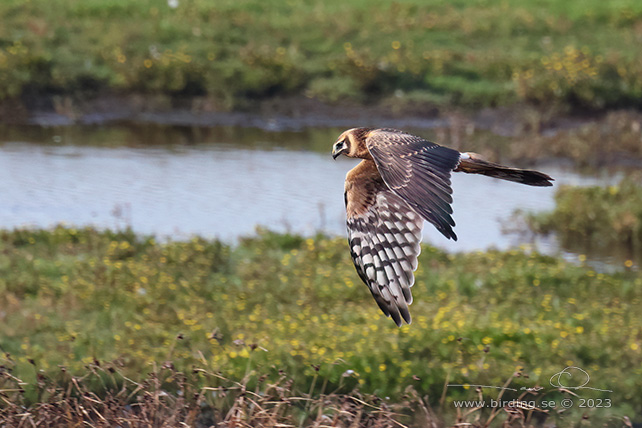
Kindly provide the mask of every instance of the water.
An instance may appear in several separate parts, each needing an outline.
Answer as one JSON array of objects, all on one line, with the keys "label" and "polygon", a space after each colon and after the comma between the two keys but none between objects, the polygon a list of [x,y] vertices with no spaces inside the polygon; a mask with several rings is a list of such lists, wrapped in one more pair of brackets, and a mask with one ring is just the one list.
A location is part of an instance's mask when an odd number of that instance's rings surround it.
[{"label": "water", "polygon": [[[77,226],[92,225],[101,228],[132,227],[134,231],[164,238],[183,239],[196,235],[233,242],[240,236],[252,234],[258,225],[277,231],[287,231],[308,235],[318,232],[345,236],[345,212],[343,200],[344,174],[359,161],[343,158],[333,161],[329,152],[340,129],[307,129],[302,132],[275,132],[238,128],[189,128],[146,126],[120,127],[3,128],[0,157],[0,228],[28,227],[48,227],[61,223]],[[455,232],[460,236],[457,242],[447,240],[427,223],[424,230],[424,241],[451,251],[467,251],[491,248],[505,249],[526,243],[524,235],[502,233],[515,209],[537,211],[553,209],[554,188],[536,188],[484,177],[458,173],[453,175]],[[560,168],[542,167],[544,171],[557,179],[556,184],[584,185],[604,183],[609,179],[588,178]],[[554,239],[538,241],[538,250],[554,254],[559,250]]]}]

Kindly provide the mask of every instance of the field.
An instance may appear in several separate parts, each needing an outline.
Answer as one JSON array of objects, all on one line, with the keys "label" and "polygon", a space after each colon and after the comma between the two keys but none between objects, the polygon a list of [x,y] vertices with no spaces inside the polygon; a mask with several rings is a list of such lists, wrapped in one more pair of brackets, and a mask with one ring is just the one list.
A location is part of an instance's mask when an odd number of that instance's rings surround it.
[{"label": "field", "polygon": [[471,2],[369,1],[244,1],[166,0],[61,0],[54,3],[44,0],[5,0],[0,5],[0,99],[25,99],[38,106],[43,97],[69,96],[79,98],[108,93],[162,94],[171,97],[205,96],[213,109],[250,108],[263,99],[288,96],[303,96],[333,102],[401,104],[475,108],[527,103],[568,112],[642,106],[642,58],[639,47],[642,36],[642,3],[632,0],[606,2],[597,0],[532,2],[481,0]]},{"label": "field", "polygon": [[[361,414],[397,419],[413,426],[408,408],[423,408],[444,425],[458,421],[454,400],[478,398],[474,385],[511,385],[516,391],[504,391],[503,400],[516,399],[522,388],[545,388],[530,397],[540,409],[544,400],[587,399],[609,400],[610,408],[527,410],[521,412],[532,421],[555,420],[567,426],[584,418],[610,426],[642,412],[641,329],[642,280],[637,269],[624,266],[615,274],[600,273],[580,261],[573,263],[524,251],[493,251],[453,255],[425,246],[421,255],[414,292],[413,325],[400,328],[381,315],[353,269],[344,240],[317,236],[307,238],[261,231],[233,246],[195,238],[188,242],[160,243],[127,231],[115,232],[59,227],[52,230],[14,230],[0,233],[0,301],[3,398],[5,417],[22,417],[26,405],[34,418],[61,407],[41,407],[49,401],[72,408],[80,403],[98,408],[111,400],[131,414],[146,410],[178,406],[172,416],[211,414],[213,421],[237,410],[244,391],[255,391],[263,406],[274,406],[271,395],[296,397],[278,417],[302,426],[347,404],[362,407]],[[551,386],[550,378],[571,365],[590,373],[590,387],[613,391],[567,390]],[[493,409],[480,409],[458,420],[490,419]],[[483,389],[483,399],[498,398],[496,389]],[[581,385],[577,377],[561,385]],[[503,422],[506,412],[492,417]],[[249,410],[239,420],[250,421]]]}]

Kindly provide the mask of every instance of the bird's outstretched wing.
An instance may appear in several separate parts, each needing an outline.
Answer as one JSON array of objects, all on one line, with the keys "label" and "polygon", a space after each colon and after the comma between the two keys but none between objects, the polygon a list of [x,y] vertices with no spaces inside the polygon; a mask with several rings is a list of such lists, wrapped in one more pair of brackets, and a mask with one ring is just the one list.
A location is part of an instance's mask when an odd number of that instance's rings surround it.
[{"label": "bird's outstretched wing", "polygon": [[378,180],[349,180],[346,187],[347,225],[349,245],[353,262],[360,277],[369,288],[376,302],[385,315],[391,317],[399,327],[404,319],[408,324],[412,320],[407,306],[413,302],[410,288],[414,283],[414,271],[417,267],[417,258],[421,250],[420,244],[423,219],[404,200],[388,189],[384,182],[379,177]]},{"label": "bird's outstretched wing", "polygon": [[451,171],[456,168],[460,160],[460,153],[455,150],[435,144],[418,137],[394,129],[378,129],[369,133],[366,139],[366,145],[384,181],[391,190],[405,201],[409,206],[437,228],[447,238],[457,239],[456,235],[453,230],[455,223],[452,217],[452,193],[450,177]]}]

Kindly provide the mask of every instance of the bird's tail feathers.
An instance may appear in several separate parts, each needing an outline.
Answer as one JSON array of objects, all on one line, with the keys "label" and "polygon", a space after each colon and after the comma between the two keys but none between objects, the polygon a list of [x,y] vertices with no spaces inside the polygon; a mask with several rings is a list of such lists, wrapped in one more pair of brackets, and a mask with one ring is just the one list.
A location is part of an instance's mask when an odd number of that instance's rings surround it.
[{"label": "bird's tail feathers", "polygon": [[467,173],[480,174],[496,178],[533,186],[551,186],[554,179],[546,174],[537,171],[508,167],[498,164],[486,161],[479,155],[475,153],[462,153],[460,163],[454,171]]}]

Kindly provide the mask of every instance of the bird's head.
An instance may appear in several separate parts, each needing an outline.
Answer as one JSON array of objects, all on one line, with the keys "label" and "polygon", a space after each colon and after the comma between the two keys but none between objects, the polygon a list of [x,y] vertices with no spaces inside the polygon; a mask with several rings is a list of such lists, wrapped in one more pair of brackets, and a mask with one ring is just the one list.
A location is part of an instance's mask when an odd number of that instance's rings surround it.
[{"label": "bird's head", "polygon": [[365,139],[368,133],[373,128],[352,128],[342,133],[333,146],[332,155],[335,160],[339,155],[344,155],[348,157],[361,158],[368,156],[368,151],[365,145]]},{"label": "bird's head", "polygon": [[350,150],[350,140],[346,135],[345,131],[334,144],[332,150],[332,156],[334,160],[339,156],[343,154],[348,154]]}]

